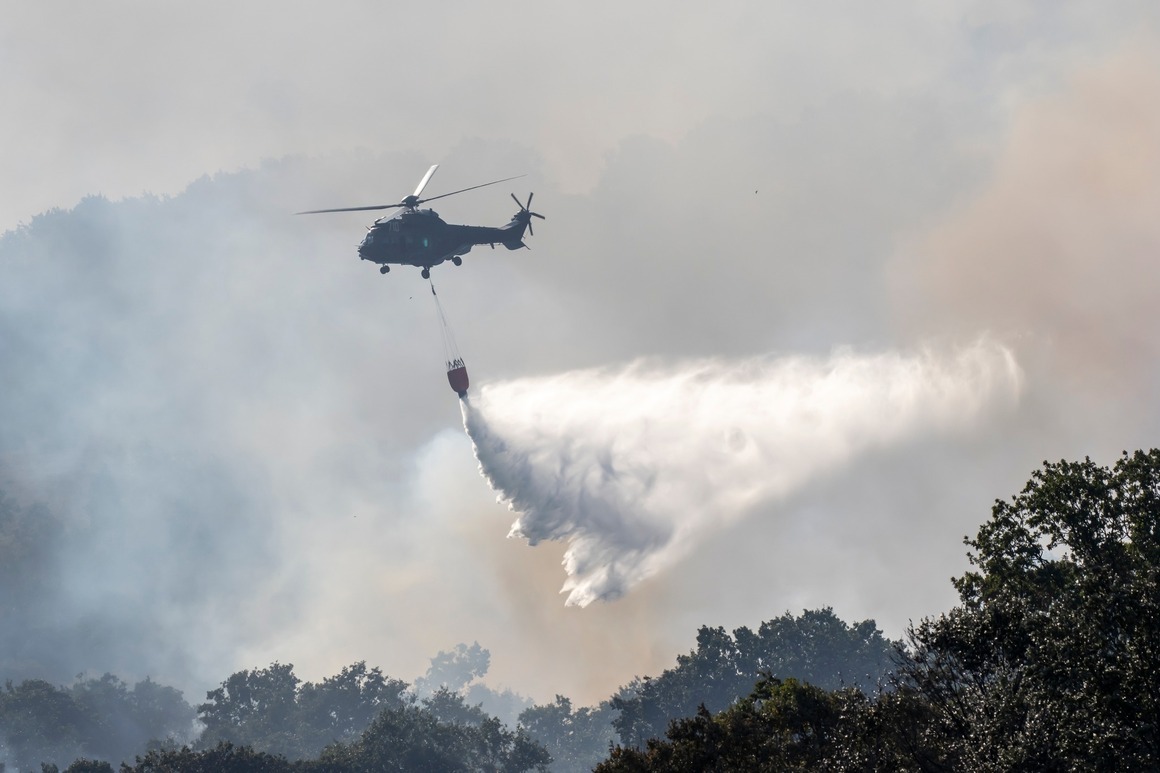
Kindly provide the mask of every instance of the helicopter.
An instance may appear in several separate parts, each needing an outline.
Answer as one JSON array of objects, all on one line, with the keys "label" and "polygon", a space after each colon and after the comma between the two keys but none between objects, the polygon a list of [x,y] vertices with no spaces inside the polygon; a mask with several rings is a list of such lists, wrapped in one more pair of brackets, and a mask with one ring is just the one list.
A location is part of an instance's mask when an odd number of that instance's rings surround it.
[{"label": "helicopter", "polygon": [[515,179],[523,175],[494,181],[427,198],[420,196],[439,166],[431,166],[411,195],[394,204],[389,204],[304,211],[295,214],[307,214],[394,209],[399,211],[374,221],[357,249],[360,259],[380,264],[380,273],[388,274],[391,265],[408,265],[422,268],[421,274],[424,279],[430,279],[430,268],[449,260],[456,266],[462,265],[462,257],[476,245],[489,244],[493,249],[497,243],[512,250],[528,247],[523,241],[524,232],[535,235],[531,225],[532,218],[547,219],[542,215],[531,210],[532,192],[523,203],[513,193],[512,197],[519,208],[508,224],[498,227],[446,224],[433,209],[419,209],[423,203]]}]

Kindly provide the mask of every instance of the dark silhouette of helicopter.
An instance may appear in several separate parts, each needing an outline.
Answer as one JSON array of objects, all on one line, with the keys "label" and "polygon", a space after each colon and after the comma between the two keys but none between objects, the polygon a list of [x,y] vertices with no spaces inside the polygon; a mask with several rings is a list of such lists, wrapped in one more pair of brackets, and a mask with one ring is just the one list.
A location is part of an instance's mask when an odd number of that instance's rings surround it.
[{"label": "dark silhouette of helicopter", "polygon": [[439,166],[432,165],[411,195],[394,204],[315,210],[296,213],[307,214],[395,209],[400,211],[374,221],[358,248],[359,258],[381,264],[380,273],[387,274],[391,264],[421,266],[423,278],[430,278],[430,268],[449,260],[457,266],[462,264],[461,257],[477,245],[488,244],[494,249],[496,244],[502,244],[510,250],[525,248],[523,238],[525,231],[533,235],[531,218],[547,219],[530,209],[533,194],[529,193],[527,203],[522,203],[512,194],[519,209],[508,224],[500,227],[475,226],[447,224],[432,209],[419,209],[420,204],[460,193],[516,179],[520,176],[494,181],[424,199],[420,195]]}]

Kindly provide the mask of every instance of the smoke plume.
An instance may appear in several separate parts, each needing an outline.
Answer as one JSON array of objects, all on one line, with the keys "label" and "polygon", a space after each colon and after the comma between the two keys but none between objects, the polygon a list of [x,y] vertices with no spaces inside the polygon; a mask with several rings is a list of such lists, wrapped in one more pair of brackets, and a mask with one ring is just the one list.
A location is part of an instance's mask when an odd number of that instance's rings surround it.
[{"label": "smoke plume", "polygon": [[670,367],[639,360],[619,370],[587,370],[489,385],[462,403],[464,420],[483,474],[502,501],[518,514],[509,534],[534,545],[543,540],[568,541],[564,562],[568,606],[615,598],[687,554],[707,531],[735,522],[759,504],[780,498],[864,452],[925,434],[967,432],[983,414],[1018,399],[1022,374],[1009,349],[985,339],[951,353],[934,352],[862,354],[842,350],[827,358],[765,357],[734,361],[703,360]]}]

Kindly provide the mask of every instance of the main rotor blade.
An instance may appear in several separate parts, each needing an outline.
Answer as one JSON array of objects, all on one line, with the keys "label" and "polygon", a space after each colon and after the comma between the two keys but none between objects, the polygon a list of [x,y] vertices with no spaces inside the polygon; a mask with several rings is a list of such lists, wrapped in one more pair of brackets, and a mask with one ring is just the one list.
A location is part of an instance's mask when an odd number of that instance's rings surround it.
[{"label": "main rotor blade", "polygon": [[299,212],[294,214],[312,214],[342,212],[379,210],[394,208],[412,208],[424,203],[480,188],[520,178],[527,175],[520,175],[465,188],[425,199],[419,199],[415,198],[426,185],[439,165],[433,165],[418,186],[414,195],[407,198],[414,201],[390,204],[356,207],[324,209]]},{"label": "main rotor blade", "polygon": [[541,219],[545,219],[546,221],[546,217],[541,214],[534,212],[530,212],[529,214],[534,217]]},{"label": "main rotor blade", "polygon": [[420,203],[423,203],[443,198],[460,193],[500,183],[520,178],[527,175],[518,175],[518,176],[506,178],[470,187],[428,198],[420,200]]},{"label": "main rotor blade", "polygon": [[438,167],[438,163],[431,166],[416,188],[412,195],[417,198],[419,197]]},{"label": "main rotor blade", "polygon": [[368,211],[402,207],[402,204],[388,204],[384,205],[380,205],[356,207],[325,209],[297,212],[296,215],[357,211]]}]

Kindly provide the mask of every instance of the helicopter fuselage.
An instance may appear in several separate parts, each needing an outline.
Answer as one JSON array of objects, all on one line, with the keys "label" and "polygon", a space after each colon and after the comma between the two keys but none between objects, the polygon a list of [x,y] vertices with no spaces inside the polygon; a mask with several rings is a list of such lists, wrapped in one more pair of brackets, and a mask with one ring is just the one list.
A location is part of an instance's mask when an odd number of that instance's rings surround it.
[{"label": "helicopter fuselage", "polygon": [[524,247],[523,238],[529,218],[518,212],[506,226],[497,227],[458,225],[446,223],[431,209],[408,209],[375,221],[358,247],[359,258],[386,266],[392,264],[417,266],[427,269],[449,260],[456,262],[475,246],[486,244],[493,246],[500,244],[512,250]]},{"label": "helicopter fuselage", "polygon": [[525,232],[532,233],[531,222],[533,218],[546,219],[540,214],[530,210],[533,193],[529,193],[526,204],[510,194],[519,209],[508,224],[498,227],[455,225],[446,223],[431,209],[418,209],[424,203],[517,178],[506,178],[423,199],[421,194],[439,165],[432,165],[413,193],[396,204],[389,204],[309,210],[296,213],[301,215],[391,209],[397,209],[396,213],[375,221],[358,247],[359,258],[380,264],[380,273],[388,273],[392,264],[418,266],[424,279],[430,277],[430,268],[449,260],[456,265],[461,265],[461,257],[479,244],[502,244],[510,250],[526,247],[522,240]]}]

